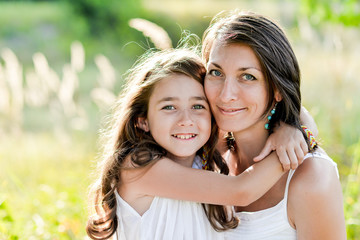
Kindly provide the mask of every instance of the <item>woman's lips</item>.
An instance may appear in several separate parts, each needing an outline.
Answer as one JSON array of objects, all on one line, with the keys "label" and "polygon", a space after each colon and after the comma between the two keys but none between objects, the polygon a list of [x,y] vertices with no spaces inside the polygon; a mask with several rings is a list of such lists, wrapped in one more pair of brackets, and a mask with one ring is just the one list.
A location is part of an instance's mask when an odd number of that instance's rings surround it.
[{"label": "woman's lips", "polygon": [[222,107],[218,107],[219,111],[223,114],[228,115],[232,115],[242,112],[246,110],[246,108],[230,108]]}]

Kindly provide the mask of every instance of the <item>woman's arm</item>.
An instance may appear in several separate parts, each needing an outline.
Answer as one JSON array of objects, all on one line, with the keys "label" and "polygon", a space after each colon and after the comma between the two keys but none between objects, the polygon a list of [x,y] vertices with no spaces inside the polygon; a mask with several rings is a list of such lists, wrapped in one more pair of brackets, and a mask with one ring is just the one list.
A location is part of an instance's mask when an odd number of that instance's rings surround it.
[{"label": "woman's arm", "polygon": [[150,166],[140,169],[134,169],[122,171],[122,177],[123,187],[132,191],[132,195],[136,194],[140,197],[148,195],[184,200],[214,204],[246,206],[260,197],[265,193],[276,183],[283,173],[283,169],[277,158],[276,154],[272,153],[265,160],[255,164],[238,176],[228,176],[209,171],[194,169],[182,166],[169,159],[162,159]]},{"label": "woman's arm", "polygon": [[298,240],[316,240],[320,239],[333,240],[339,240],[346,239],[345,221],[343,209],[342,194],[341,186],[334,168],[327,160],[320,158],[310,158],[305,161],[296,171],[290,184],[288,203],[288,213],[290,222],[293,224],[297,231]]}]

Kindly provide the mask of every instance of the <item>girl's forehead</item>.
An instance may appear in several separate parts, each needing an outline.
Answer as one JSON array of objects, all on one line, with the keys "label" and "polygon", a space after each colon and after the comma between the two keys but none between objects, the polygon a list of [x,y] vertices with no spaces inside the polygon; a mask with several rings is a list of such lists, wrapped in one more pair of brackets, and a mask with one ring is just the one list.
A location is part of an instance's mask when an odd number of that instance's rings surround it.
[{"label": "girl's forehead", "polygon": [[156,84],[154,86],[153,91],[151,95],[173,95],[186,94],[189,92],[203,90],[203,85],[197,80],[191,77],[184,74],[173,74],[158,80]]}]

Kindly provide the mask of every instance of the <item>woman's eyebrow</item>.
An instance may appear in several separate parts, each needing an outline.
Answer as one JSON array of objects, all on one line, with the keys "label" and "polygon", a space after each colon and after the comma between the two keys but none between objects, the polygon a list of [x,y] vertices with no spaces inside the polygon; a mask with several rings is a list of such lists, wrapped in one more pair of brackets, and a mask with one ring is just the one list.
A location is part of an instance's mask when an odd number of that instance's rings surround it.
[{"label": "woman's eyebrow", "polygon": [[209,66],[210,64],[215,66],[216,67],[220,69],[222,69],[222,67],[218,64],[215,62],[209,62]]},{"label": "woman's eyebrow", "polygon": [[251,69],[254,69],[260,72],[262,71],[258,68],[256,67],[242,67],[237,70],[244,71]]}]

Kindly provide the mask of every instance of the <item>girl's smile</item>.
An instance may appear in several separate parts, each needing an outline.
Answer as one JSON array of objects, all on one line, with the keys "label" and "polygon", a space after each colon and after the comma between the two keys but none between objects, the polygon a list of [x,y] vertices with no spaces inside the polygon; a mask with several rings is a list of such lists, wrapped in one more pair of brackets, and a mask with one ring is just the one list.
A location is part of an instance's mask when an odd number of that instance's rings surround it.
[{"label": "girl's smile", "polygon": [[209,139],[211,131],[211,115],[209,106],[201,83],[183,74],[174,74],[159,81],[155,86],[149,100],[147,117],[144,121],[145,125],[145,130],[150,132],[157,143],[167,150],[168,154],[172,156],[172,159],[186,165],[191,165],[196,153]]},{"label": "girl's smile", "polygon": [[185,140],[187,140],[195,138],[197,135],[198,134],[185,134],[179,133],[181,134],[173,134],[172,136],[178,139]]}]

